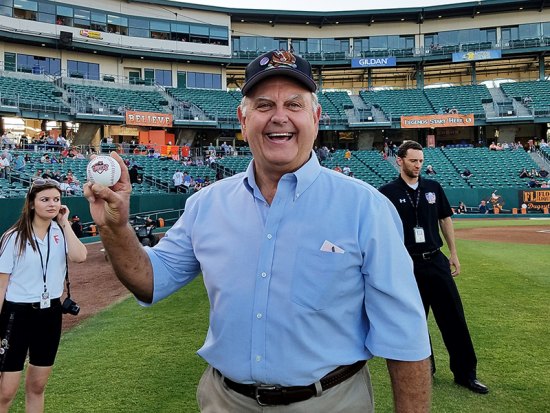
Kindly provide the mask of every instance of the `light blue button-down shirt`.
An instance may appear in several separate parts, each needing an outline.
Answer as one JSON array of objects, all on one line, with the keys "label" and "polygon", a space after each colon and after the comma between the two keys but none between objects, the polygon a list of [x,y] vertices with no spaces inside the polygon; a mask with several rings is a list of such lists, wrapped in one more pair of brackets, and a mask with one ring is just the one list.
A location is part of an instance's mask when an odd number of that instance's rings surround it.
[{"label": "light blue button-down shirt", "polygon": [[154,269],[154,302],[162,299],[188,283],[202,271],[210,303],[210,325],[205,342],[198,354],[232,380],[243,383],[261,382],[286,386],[311,384],[338,366],[377,356],[392,359],[412,361],[427,358],[430,352],[425,315],[412,270],[412,264],[402,241],[402,224],[394,207],[384,196],[368,184],[322,167],[314,155],[303,167],[282,177],[271,205],[267,204],[255,182],[252,161],[246,172],[222,180],[189,197],[184,214],[155,247],[147,250]]}]

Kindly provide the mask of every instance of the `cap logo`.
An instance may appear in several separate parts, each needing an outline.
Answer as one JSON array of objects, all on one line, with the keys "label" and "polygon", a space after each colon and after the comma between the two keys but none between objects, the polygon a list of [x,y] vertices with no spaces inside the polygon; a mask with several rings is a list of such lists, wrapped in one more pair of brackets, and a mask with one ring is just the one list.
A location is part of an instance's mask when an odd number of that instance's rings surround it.
[{"label": "cap logo", "polygon": [[296,59],[294,55],[289,51],[280,50],[272,52],[271,60],[269,64],[268,68],[274,68],[284,66],[293,68],[297,67],[296,63]]}]

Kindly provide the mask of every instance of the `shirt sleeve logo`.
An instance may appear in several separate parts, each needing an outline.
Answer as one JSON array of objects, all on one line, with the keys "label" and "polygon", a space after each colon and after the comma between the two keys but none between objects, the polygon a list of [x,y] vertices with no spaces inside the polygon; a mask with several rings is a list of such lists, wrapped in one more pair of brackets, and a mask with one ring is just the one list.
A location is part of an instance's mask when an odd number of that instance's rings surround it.
[{"label": "shirt sleeve logo", "polygon": [[436,200],[436,196],[435,193],[431,192],[427,192],[425,195],[426,199],[427,200],[429,204],[435,204]]}]

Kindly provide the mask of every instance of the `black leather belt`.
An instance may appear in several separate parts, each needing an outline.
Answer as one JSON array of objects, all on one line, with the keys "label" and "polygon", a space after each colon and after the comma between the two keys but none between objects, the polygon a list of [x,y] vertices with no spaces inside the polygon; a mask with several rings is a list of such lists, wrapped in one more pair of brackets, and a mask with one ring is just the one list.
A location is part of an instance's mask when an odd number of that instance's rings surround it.
[{"label": "black leather belt", "polygon": [[[31,309],[41,309],[40,306],[40,302],[27,303],[13,302],[9,301],[5,301],[5,305],[8,307],[13,307]],[[56,307],[61,305],[60,298],[54,298],[56,299],[51,299],[50,303],[50,307]]]},{"label": "black leather belt", "polygon": [[440,251],[440,248],[437,248],[437,249],[430,251],[419,253],[410,253],[411,257],[414,258],[423,258],[421,259],[427,260],[431,259],[433,255],[434,255]]},{"label": "black leather belt", "polygon": [[[229,388],[238,393],[256,400],[260,406],[273,405],[285,405],[309,399],[317,394],[315,383],[308,386],[297,386],[285,387],[273,385],[261,384],[241,384],[224,377],[224,382]],[[350,378],[360,371],[366,363],[364,359],[351,365],[341,366],[330,372],[322,378],[320,380],[322,390],[326,390],[339,384]]]}]

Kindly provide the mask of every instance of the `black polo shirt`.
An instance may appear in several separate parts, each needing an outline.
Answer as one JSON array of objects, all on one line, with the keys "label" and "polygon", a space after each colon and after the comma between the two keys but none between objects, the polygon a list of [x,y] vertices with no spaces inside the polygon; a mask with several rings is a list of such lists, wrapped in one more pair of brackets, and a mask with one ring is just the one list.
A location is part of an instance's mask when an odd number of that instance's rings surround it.
[{"label": "black polo shirt", "polygon": [[[419,178],[419,185],[415,191],[400,177],[378,189],[395,205],[403,224],[405,245],[410,254],[415,254],[432,251],[441,247],[443,243],[439,231],[439,220],[452,216],[453,212],[448,200],[440,184],[433,180]],[[424,229],[425,243],[415,243],[414,229],[417,225]]]}]

